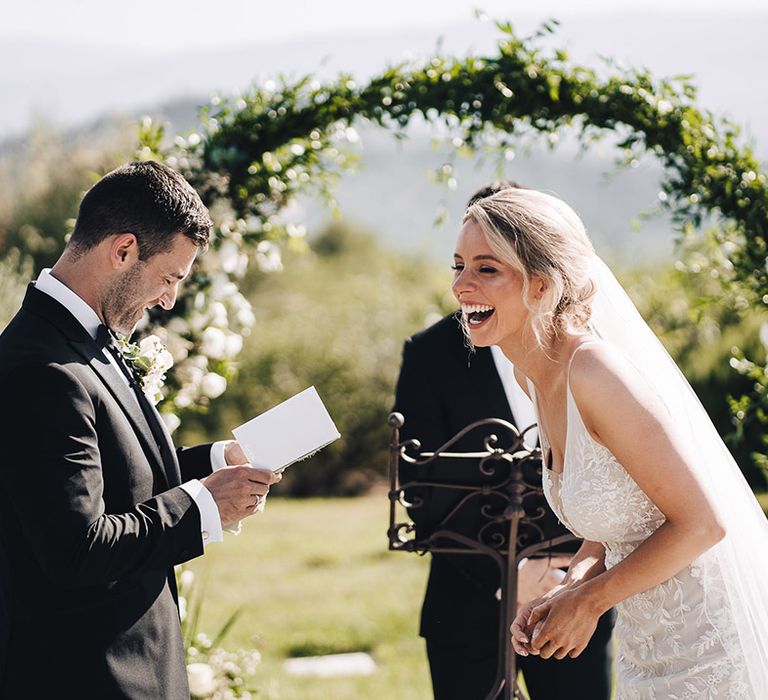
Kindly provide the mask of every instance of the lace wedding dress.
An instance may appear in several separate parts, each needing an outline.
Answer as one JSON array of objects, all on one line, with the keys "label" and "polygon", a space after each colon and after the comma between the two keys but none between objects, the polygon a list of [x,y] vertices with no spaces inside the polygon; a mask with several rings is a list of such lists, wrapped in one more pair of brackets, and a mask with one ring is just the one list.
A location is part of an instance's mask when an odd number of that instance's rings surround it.
[{"label": "lace wedding dress", "polygon": [[[710,549],[672,578],[650,589],[627,598],[616,606],[617,618],[614,634],[616,642],[616,700],[759,700],[750,681],[718,559]],[[605,564],[609,569],[626,557],[664,522],[664,516],[639,487],[608,449],[596,442],[586,430],[573,397],[567,387],[567,435],[562,473],[543,468],[543,487],[548,502],[562,523],[576,535],[587,540],[604,543],[606,553]],[[548,450],[546,436],[542,434],[542,445]],[[528,382],[535,403],[534,387]]]}]

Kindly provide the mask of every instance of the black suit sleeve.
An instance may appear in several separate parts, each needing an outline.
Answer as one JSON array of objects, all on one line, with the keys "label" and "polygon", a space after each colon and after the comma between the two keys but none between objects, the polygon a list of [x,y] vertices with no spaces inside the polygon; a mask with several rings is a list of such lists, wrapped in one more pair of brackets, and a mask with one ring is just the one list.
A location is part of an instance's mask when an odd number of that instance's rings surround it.
[{"label": "black suit sleeve", "polygon": [[211,453],[212,443],[208,443],[193,447],[184,447],[178,448],[176,452],[181,472],[182,482],[188,481],[192,479],[200,479],[204,478],[212,473],[211,459]]},{"label": "black suit sleeve", "polygon": [[[426,367],[418,347],[413,341],[409,340],[404,343],[401,368],[397,384],[394,410],[399,412],[404,416],[405,422],[401,432],[401,440],[418,439],[423,451],[433,451],[440,447],[446,438],[443,412],[436,387],[432,386]],[[417,526],[417,533],[420,537],[427,534],[432,524],[431,505],[432,499],[428,489],[413,489],[405,493],[409,499],[416,497],[424,501],[422,507],[409,509],[409,514]],[[416,480],[425,480],[432,476],[433,470],[430,465],[415,467],[401,459],[400,464],[401,483]],[[412,448],[408,453],[415,454]]]},{"label": "black suit sleeve", "polygon": [[[6,372],[1,384],[10,392],[0,402],[0,441],[6,450],[0,475],[22,531],[43,571],[52,579],[69,586],[85,586],[118,579],[126,575],[153,569],[165,569],[202,553],[198,510],[187,493],[177,487],[137,504],[128,513],[105,513],[100,441],[108,438],[98,435],[95,404],[81,383],[67,368],[56,365],[38,366],[25,371]],[[109,439],[119,440],[119,436],[109,435]]]}]

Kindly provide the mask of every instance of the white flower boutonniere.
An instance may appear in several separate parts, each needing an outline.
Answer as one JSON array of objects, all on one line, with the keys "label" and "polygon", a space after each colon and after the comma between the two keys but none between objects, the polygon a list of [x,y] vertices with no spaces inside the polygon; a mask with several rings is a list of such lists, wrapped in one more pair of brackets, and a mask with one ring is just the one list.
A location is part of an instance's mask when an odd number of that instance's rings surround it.
[{"label": "white flower boutonniere", "polygon": [[130,343],[126,338],[119,338],[118,343],[122,353],[132,370],[141,389],[151,403],[155,405],[162,399],[162,389],[167,372],[174,364],[172,355],[156,335],[149,335],[137,343]]}]

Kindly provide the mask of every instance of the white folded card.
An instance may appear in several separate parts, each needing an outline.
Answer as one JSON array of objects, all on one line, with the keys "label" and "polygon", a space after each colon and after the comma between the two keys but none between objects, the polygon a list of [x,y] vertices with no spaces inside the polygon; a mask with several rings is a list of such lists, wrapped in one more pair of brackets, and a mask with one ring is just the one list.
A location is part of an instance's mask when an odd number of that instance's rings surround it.
[{"label": "white folded card", "polygon": [[251,465],[258,467],[266,467],[275,471],[280,471],[291,464],[307,457],[341,437],[327,410],[321,400],[314,385],[243,424],[232,431]]}]

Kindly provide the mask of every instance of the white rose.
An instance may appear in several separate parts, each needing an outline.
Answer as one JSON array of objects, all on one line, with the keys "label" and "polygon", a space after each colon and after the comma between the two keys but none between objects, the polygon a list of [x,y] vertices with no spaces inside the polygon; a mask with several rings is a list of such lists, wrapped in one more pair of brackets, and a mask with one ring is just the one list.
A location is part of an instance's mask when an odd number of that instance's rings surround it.
[{"label": "white rose", "polygon": [[144,379],[142,388],[146,397],[153,405],[157,405],[162,398],[162,390],[163,382],[161,377],[155,374],[151,375],[147,375]]},{"label": "white rose", "polygon": [[142,356],[152,357],[161,351],[163,347],[161,340],[157,335],[152,334],[142,338],[139,344],[139,351]]},{"label": "white rose", "polygon": [[235,333],[231,333],[227,335],[226,342],[226,352],[225,350],[226,357],[231,359],[236,357],[241,352],[243,345],[243,340],[241,336]]},{"label": "white rose", "polygon": [[196,697],[203,698],[210,696],[216,689],[214,670],[206,663],[195,662],[187,665],[187,672],[190,691],[191,695]]},{"label": "white rose", "polygon": [[237,293],[237,286],[230,280],[228,275],[224,273],[216,273],[211,275],[211,284],[209,292],[210,297],[217,299],[225,299]]},{"label": "white rose", "polygon": [[768,323],[762,323],[759,330],[759,337],[760,341],[765,348],[768,348]]},{"label": "white rose", "polygon": [[200,353],[208,357],[214,359],[224,359],[226,352],[226,335],[221,329],[210,326],[203,331],[202,335]]},{"label": "white rose", "polygon": [[[168,432],[172,434],[179,426],[181,421],[175,414],[171,413],[161,413],[160,415],[163,421]],[[189,573],[192,574],[191,570]],[[187,573],[186,571],[183,573]]]},{"label": "white rose", "polygon": [[180,579],[180,589],[184,592],[188,592],[194,583],[195,575],[193,571],[189,569],[185,569],[185,570],[181,572],[179,579]]},{"label": "white rose", "polygon": [[245,328],[251,328],[255,324],[256,318],[249,303],[248,306],[243,306],[237,310],[236,317],[237,321]]},{"label": "white rose", "polygon": [[191,343],[188,341],[176,335],[171,335],[168,340],[167,349],[171,354],[172,358],[175,363],[183,362],[188,356]]},{"label": "white rose", "polygon": [[170,334],[183,335],[188,332],[189,328],[187,321],[179,316],[174,316],[165,324],[165,328]]},{"label": "white rose", "polygon": [[194,399],[190,394],[190,390],[185,388],[179,391],[176,396],[174,400],[175,405],[179,408],[185,408],[189,406],[193,403]]},{"label": "white rose", "polygon": [[282,271],[282,262],[280,249],[272,242],[264,240],[258,243],[256,254],[257,263],[262,271],[267,272]]},{"label": "white rose", "polygon": [[222,269],[228,274],[236,273],[240,267],[240,251],[238,246],[234,241],[228,240],[222,243],[218,251]]},{"label": "white rose", "polygon": [[174,357],[167,348],[163,347],[162,348],[155,358],[155,363],[156,369],[159,373],[163,374],[174,365]]},{"label": "white rose", "polygon": [[201,385],[201,390],[204,395],[211,399],[214,399],[221,395],[226,389],[227,381],[223,376],[213,372],[209,372],[202,378]]},{"label": "white rose", "polygon": [[222,302],[218,301],[212,303],[209,309],[211,319],[210,324],[222,328],[226,328],[228,325],[228,314],[226,306]]},{"label": "white rose", "polygon": [[179,616],[182,622],[186,620],[187,614],[187,604],[186,599],[182,596],[178,596]]}]

